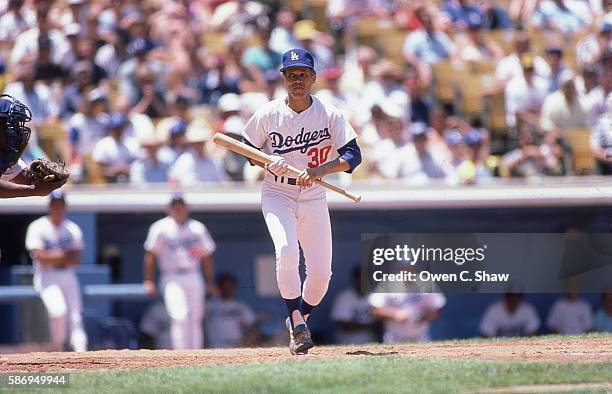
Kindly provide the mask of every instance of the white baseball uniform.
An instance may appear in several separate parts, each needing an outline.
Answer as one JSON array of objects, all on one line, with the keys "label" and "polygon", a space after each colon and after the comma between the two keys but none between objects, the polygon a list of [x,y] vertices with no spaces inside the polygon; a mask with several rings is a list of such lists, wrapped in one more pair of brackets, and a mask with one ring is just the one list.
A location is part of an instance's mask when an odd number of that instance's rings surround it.
[{"label": "white baseball uniform", "polygon": [[[87,351],[87,337],[83,328],[81,312],[82,308],[80,285],[73,268],[58,268],[46,267],[34,258],[34,287],[39,294],[47,310],[49,317],[49,327],[51,339],[56,348],[62,349],[67,338],[67,332],[70,331],[69,340],[73,351]],[[77,251],[83,250],[83,238],[81,230],[74,222],[66,219],[56,228],[47,215],[36,220],[29,225],[26,236],[26,247],[28,251],[40,250],[60,252]]]},{"label": "white baseball uniform", "polygon": [[[317,306],[326,293],[331,275],[332,241],[331,226],[324,188],[316,184],[308,188],[301,188],[286,177],[278,177],[267,170],[262,187],[262,211],[275,247],[277,280],[281,296],[285,299],[294,299],[300,297],[310,305]],[[312,105],[300,113],[294,111],[281,99],[271,101],[252,116],[242,131],[242,136],[254,146],[269,154],[282,156],[286,162],[298,168],[314,168],[338,157],[337,150],[356,138],[355,131],[338,109],[312,95]],[[302,288],[299,272],[299,245],[304,253],[307,277]]]},{"label": "white baseball uniform", "polygon": [[446,299],[444,295],[440,293],[412,293],[408,292],[402,293],[372,293],[369,297],[369,302],[372,307],[389,307],[399,309],[409,313],[409,317],[407,321],[403,322],[398,322],[391,320],[384,321],[384,328],[385,332],[383,338],[385,343],[395,343],[409,341],[426,341],[430,339],[429,332],[430,322],[421,319],[423,315],[429,311],[441,309],[446,304]]},{"label": "white baseball uniform", "polygon": [[143,248],[156,256],[161,275],[160,282],[166,309],[171,319],[170,333],[174,349],[193,349],[202,348],[203,342],[202,324],[204,313],[205,284],[201,272],[201,260],[215,251],[216,245],[205,226],[196,220],[190,219],[183,225],[179,225],[172,217],[165,217],[151,226]]}]

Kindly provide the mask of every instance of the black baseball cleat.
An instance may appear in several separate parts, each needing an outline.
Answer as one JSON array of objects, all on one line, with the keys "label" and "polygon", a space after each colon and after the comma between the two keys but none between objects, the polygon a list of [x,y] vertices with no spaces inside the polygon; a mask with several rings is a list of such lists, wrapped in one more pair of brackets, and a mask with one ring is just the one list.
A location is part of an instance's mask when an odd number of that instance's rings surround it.
[{"label": "black baseball cleat", "polygon": [[314,346],[314,344],[311,338],[311,333],[306,324],[300,324],[293,329],[294,347],[295,354],[307,354],[308,350]]},{"label": "black baseball cleat", "polygon": [[310,332],[305,324],[298,325],[295,329],[295,333],[289,318],[287,318],[285,322],[287,328],[289,333],[289,349],[292,355],[304,355],[308,354],[308,349],[312,348],[315,345],[312,341]]}]

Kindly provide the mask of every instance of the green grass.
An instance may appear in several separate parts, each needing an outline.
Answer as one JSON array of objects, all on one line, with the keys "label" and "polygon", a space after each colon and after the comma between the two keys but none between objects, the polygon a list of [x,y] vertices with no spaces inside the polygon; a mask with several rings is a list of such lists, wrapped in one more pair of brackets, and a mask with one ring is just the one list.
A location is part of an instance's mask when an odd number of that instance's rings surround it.
[{"label": "green grass", "polygon": [[[566,364],[519,362],[433,360],[421,360],[408,357],[389,356],[385,357],[356,357],[352,359],[310,361],[304,358],[294,361],[260,364],[206,366],[122,371],[118,370],[72,373],[69,388],[55,391],[60,393],[79,392],[110,393],[168,393],[172,392],[193,393],[199,392],[278,393],[400,393],[404,392],[421,393],[456,393],[491,387],[531,384],[579,383],[612,382],[612,363]],[[11,390],[11,392],[24,392],[21,390]]]}]

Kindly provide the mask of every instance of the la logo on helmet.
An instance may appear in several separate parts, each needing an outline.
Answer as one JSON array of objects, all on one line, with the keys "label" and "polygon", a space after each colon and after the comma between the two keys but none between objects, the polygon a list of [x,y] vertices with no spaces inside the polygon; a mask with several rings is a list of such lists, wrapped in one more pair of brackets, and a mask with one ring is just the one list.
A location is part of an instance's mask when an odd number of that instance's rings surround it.
[{"label": "la logo on helmet", "polygon": [[292,51],[291,54],[291,59],[292,61],[299,60],[299,58],[298,54]]}]

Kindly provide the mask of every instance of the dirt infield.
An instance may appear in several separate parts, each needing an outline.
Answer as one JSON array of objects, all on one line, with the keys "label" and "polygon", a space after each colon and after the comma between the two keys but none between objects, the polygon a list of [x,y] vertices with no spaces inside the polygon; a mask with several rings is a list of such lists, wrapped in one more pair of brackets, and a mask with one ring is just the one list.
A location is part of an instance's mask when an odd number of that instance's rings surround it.
[{"label": "dirt infield", "polygon": [[490,342],[472,342],[352,346],[318,346],[307,356],[291,356],[286,348],[224,349],[189,351],[109,350],[80,353],[37,353],[0,355],[0,372],[35,372],[108,369],[127,369],[200,365],[258,363],[288,360],[314,360],[355,357],[382,356],[408,356],[433,359],[522,361],[549,362],[612,362],[612,337],[562,338],[549,338],[544,337],[536,339],[506,340]]}]

